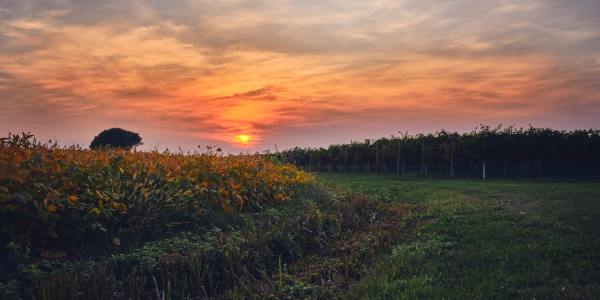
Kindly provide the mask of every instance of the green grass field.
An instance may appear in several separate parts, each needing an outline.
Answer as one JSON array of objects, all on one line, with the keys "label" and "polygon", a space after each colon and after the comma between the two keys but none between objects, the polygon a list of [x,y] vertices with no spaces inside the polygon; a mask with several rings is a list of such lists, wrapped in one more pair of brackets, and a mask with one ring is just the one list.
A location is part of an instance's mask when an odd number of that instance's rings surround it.
[{"label": "green grass field", "polygon": [[323,174],[318,178],[327,184],[368,194],[385,201],[402,202],[421,207],[422,228],[414,238],[397,246],[371,273],[348,292],[350,297],[376,299],[594,299],[600,296],[600,181],[512,181],[450,180],[415,178],[399,179],[392,176]]}]

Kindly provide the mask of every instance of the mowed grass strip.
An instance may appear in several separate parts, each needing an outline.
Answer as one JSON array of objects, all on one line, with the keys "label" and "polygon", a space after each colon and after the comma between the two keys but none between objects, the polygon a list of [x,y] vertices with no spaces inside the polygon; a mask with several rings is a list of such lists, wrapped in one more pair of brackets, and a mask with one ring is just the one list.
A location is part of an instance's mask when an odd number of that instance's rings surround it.
[{"label": "mowed grass strip", "polygon": [[349,292],[348,297],[375,299],[593,299],[600,295],[600,181],[512,180],[492,180],[488,181],[459,179],[453,180],[419,178],[415,177],[400,179],[392,176],[327,174],[318,177],[328,184],[366,193],[386,201],[407,203],[422,207],[426,223],[412,241],[397,245],[390,256],[365,279]]}]

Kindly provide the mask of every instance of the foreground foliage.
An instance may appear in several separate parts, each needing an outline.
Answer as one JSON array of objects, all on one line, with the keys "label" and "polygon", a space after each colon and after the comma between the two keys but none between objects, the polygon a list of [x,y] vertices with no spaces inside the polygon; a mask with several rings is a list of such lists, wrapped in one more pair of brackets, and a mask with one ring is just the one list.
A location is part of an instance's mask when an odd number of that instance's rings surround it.
[{"label": "foreground foliage", "polygon": [[212,153],[191,155],[118,151],[93,151],[38,144],[28,134],[3,139],[0,145],[0,226],[1,258],[0,298],[19,299],[98,299],[277,298],[333,297],[363,276],[381,254],[412,233],[419,225],[414,213],[408,206],[388,204],[362,196],[322,190],[304,173],[291,166],[277,164],[258,156],[223,156]]},{"label": "foreground foliage", "polygon": [[292,167],[274,164],[259,156],[237,156],[225,157],[210,153],[192,155],[131,152],[119,150],[92,151],[73,148],[67,149],[36,143],[30,135],[13,135],[0,141],[0,210],[2,226],[0,233],[3,244],[14,243],[16,247],[72,251],[69,255],[83,255],[79,251],[82,241],[93,238],[113,239],[133,228],[137,230],[149,227],[172,226],[211,211],[240,211],[260,209],[273,203],[290,199],[294,188],[307,182],[308,176]]}]

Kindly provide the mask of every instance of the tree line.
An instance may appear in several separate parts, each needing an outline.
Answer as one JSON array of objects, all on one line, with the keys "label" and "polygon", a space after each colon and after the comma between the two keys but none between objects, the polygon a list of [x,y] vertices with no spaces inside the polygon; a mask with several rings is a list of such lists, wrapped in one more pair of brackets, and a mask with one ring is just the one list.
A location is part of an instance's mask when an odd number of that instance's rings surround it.
[{"label": "tree line", "polygon": [[391,173],[401,176],[411,173],[426,175],[456,177],[478,177],[482,178],[562,176],[573,177],[600,175],[600,130],[592,129],[566,131],[547,128],[521,128],[497,126],[493,127],[481,125],[472,131],[464,133],[450,132],[443,130],[428,134],[409,135],[404,133],[386,138],[333,145],[326,148],[295,148],[276,153],[277,158],[284,162],[293,164],[308,171],[317,172],[346,172]]}]

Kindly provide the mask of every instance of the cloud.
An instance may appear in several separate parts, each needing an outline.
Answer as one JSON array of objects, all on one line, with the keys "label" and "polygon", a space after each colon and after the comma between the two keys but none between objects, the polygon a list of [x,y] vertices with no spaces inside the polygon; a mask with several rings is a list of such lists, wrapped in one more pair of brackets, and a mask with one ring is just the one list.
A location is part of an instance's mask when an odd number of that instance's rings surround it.
[{"label": "cloud", "polygon": [[[6,0],[0,4],[0,93],[2,125],[42,131],[46,134],[62,132],[65,139],[72,134],[84,141],[97,130],[117,124],[139,128],[148,144],[165,141],[191,146],[200,143],[230,144],[236,134],[245,133],[258,137],[256,147],[269,146],[280,140],[287,145],[346,138],[356,139],[373,134],[393,133],[400,127],[420,128],[425,131],[446,127],[450,129],[490,122],[544,122],[564,126],[570,122],[588,127],[600,125],[594,117],[600,107],[600,58],[597,53],[600,43],[600,5],[594,0],[571,1],[559,0],[521,2],[511,0],[459,1],[415,0],[342,1],[338,0],[224,1],[184,0],[177,3],[155,0],[116,1],[75,1]],[[76,124],[86,124],[80,133],[65,133]],[[327,137],[317,139],[318,130]]]}]

